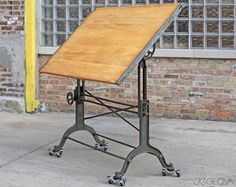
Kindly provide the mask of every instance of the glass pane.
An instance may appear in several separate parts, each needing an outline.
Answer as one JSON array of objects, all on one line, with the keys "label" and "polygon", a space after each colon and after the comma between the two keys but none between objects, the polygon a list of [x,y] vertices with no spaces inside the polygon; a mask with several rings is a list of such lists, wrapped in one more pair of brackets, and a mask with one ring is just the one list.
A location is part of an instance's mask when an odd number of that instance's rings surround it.
[{"label": "glass pane", "polygon": [[178,16],[178,17],[187,18],[189,17],[189,7],[188,6],[184,8]]},{"label": "glass pane", "polygon": [[189,0],[178,0],[179,4],[180,3],[182,2],[187,4],[188,2],[189,4]]},{"label": "glass pane", "polygon": [[66,2],[66,0],[57,0],[57,4],[65,4]]},{"label": "glass pane", "polygon": [[210,18],[218,18],[218,6],[208,6],[207,9],[207,17]]},{"label": "glass pane", "polygon": [[118,0],[109,0],[109,4],[116,4],[117,5],[118,4]]},{"label": "glass pane", "polygon": [[204,37],[202,36],[193,36],[192,39],[192,48],[203,48],[204,46]]},{"label": "glass pane", "polygon": [[200,21],[192,21],[192,32],[200,32],[200,33],[204,32],[204,21],[202,20]]},{"label": "glass pane", "polygon": [[210,48],[218,48],[218,38],[219,40],[218,36],[207,36],[207,47]]},{"label": "glass pane", "polygon": [[234,33],[234,22],[232,21],[222,21],[222,32],[225,33]]},{"label": "glass pane", "polygon": [[203,4],[203,0],[192,0],[192,3],[195,4]]},{"label": "glass pane", "polygon": [[91,4],[91,0],[82,0],[82,4]]},{"label": "glass pane", "polygon": [[177,31],[180,32],[188,32],[188,28],[189,22],[187,21],[177,21]]},{"label": "glass pane", "polygon": [[53,46],[53,35],[51,34],[44,34],[44,45],[47,46]]},{"label": "glass pane", "polygon": [[165,32],[174,32],[174,23],[172,22],[168,27]]},{"label": "glass pane", "polygon": [[56,24],[57,22],[57,27],[56,25],[57,31],[61,32],[65,32],[66,30],[66,21],[57,21]]},{"label": "glass pane", "polygon": [[78,26],[78,21],[69,21],[69,31],[71,32],[75,31],[75,30]]},{"label": "glass pane", "polygon": [[47,5],[52,5],[53,4],[53,0],[44,0],[44,4]]},{"label": "glass pane", "polygon": [[225,48],[234,48],[234,37],[232,36],[222,36],[222,47]]},{"label": "glass pane", "polygon": [[160,0],[150,0],[150,3],[159,4],[160,2]]},{"label": "glass pane", "polygon": [[207,21],[207,32],[210,33],[218,33],[219,32],[218,25],[218,21]]},{"label": "glass pane", "polygon": [[53,32],[53,21],[43,21],[44,29],[44,31],[49,32]]},{"label": "glass pane", "polygon": [[95,0],[95,4],[98,5],[96,4],[101,5],[105,5],[105,0]]},{"label": "glass pane", "polygon": [[178,48],[188,48],[188,36],[177,36],[178,46]]},{"label": "glass pane", "polygon": [[174,0],[165,0],[162,2],[167,3],[174,3]]},{"label": "glass pane", "polygon": [[69,3],[72,4],[77,5],[78,4],[78,0],[69,0]]},{"label": "glass pane", "polygon": [[166,48],[174,48],[174,36],[163,36],[163,47]]},{"label": "glass pane", "polygon": [[160,48],[160,39],[158,39],[156,43],[156,48]]},{"label": "glass pane", "polygon": [[82,10],[82,17],[85,18],[91,13],[92,9],[89,7],[83,7]]},{"label": "glass pane", "polygon": [[44,18],[51,18],[52,20],[53,16],[53,8],[51,7],[45,7],[43,8]]},{"label": "glass pane", "polygon": [[207,4],[218,4],[219,2],[219,0],[206,0]]},{"label": "glass pane", "polygon": [[196,6],[192,7],[192,17],[195,18],[203,18],[204,14],[203,10],[203,6]]},{"label": "glass pane", "polygon": [[56,10],[57,14],[57,18],[65,18],[66,16],[66,8],[64,7],[57,7],[57,12]]},{"label": "glass pane", "polygon": [[66,35],[62,34],[58,34],[56,35],[57,41],[57,45],[61,45],[65,42],[66,38]]},{"label": "glass pane", "polygon": [[222,18],[234,18],[234,7],[232,6],[223,6],[222,9]]},{"label": "glass pane", "polygon": [[222,4],[234,4],[234,0],[221,0]]},{"label": "glass pane", "polygon": [[79,16],[79,12],[77,7],[70,7],[69,10],[69,17],[72,18],[78,18]]},{"label": "glass pane", "polygon": [[139,4],[146,4],[145,0],[136,0],[136,3]]}]

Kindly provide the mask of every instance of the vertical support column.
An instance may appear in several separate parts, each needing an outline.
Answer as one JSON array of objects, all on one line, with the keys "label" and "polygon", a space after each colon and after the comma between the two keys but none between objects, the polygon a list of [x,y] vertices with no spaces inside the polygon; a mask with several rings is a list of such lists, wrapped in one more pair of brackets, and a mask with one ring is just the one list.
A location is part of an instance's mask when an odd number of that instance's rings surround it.
[{"label": "vertical support column", "polygon": [[76,103],[76,125],[77,129],[75,130],[83,130],[84,128],[84,91],[85,81],[77,80],[77,86],[75,90],[74,91],[74,95]]},{"label": "vertical support column", "polygon": [[[140,63],[138,69],[138,96],[139,102],[138,100],[139,106],[139,130],[140,128],[139,137],[139,145],[145,147],[149,145],[149,102],[147,99],[147,71],[146,62],[144,58]],[[142,101],[141,98],[141,67],[142,69],[142,80],[143,78],[142,85]]]},{"label": "vertical support column", "polygon": [[39,100],[35,100],[36,94],[36,19],[35,0],[26,0],[25,3],[25,27],[26,25],[25,35],[26,39],[25,40],[25,47],[26,63],[25,61],[26,67],[26,75],[25,92],[26,108],[26,112],[32,113],[37,107],[39,104]]}]

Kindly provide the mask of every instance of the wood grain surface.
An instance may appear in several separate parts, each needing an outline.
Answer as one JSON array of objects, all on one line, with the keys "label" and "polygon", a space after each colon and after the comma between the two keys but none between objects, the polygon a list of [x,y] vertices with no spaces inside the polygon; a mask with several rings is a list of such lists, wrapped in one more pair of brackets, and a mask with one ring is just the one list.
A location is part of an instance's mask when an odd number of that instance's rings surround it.
[{"label": "wood grain surface", "polygon": [[86,20],[74,33],[59,49],[49,60],[46,65],[41,68],[40,72],[74,78],[84,80],[89,80],[114,84],[116,84],[119,79],[125,72],[129,66],[133,63],[136,58],[143,50],[165,23],[172,15],[179,6],[179,4],[163,4],[159,5],[134,6],[124,7],[120,7],[98,8],[90,14]]}]

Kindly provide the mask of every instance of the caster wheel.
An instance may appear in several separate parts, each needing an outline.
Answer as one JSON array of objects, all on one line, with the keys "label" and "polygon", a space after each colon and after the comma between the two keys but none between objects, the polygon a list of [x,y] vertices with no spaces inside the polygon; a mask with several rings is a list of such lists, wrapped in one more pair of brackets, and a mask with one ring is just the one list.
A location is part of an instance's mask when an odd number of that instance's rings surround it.
[{"label": "caster wheel", "polygon": [[177,177],[180,177],[181,176],[180,171],[181,170],[176,170],[175,172]]},{"label": "caster wheel", "polygon": [[164,172],[162,172],[162,176],[166,176],[166,173]]},{"label": "caster wheel", "polygon": [[109,184],[113,184],[114,182],[114,181],[113,177],[109,176],[107,177],[108,181]]},{"label": "caster wheel", "polygon": [[63,150],[62,149],[58,149],[60,150],[53,148],[55,149],[49,149],[48,152],[49,150],[48,154],[51,156],[55,156],[59,158],[60,158],[63,152]]},{"label": "caster wheel", "polygon": [[118,177],[115,176],[111,177],[113,176],[108,176],[107,179],[108,179],[108,183],[110,184],[117,183],[121,186],[125,186],[126,181],[127,181],[125,177],[124,176]]},{"label": "caster wheel", "polygon": [[103,143],[105,144],[95,144],[94,148],[97,149],[104,151],[104,152],[107,151],[108,147],[108,143]]},{"label": "caster wheel", "polygon": [[53,151],[49,149],[48,151],[50,152],[48,152],[49,156],[53,156]]}]

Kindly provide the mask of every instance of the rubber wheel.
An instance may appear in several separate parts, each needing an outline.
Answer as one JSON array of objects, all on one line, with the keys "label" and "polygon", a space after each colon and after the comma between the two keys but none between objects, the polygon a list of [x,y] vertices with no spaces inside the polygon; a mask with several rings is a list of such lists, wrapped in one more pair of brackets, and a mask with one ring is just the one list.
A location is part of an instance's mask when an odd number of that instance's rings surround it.
[{"label": "rubber wheel", "polygon": [[162,172],[162,176],[166,176],[166,173],[164,172]]},{"label": "rubber wheel", "polygon": [[111,179],[109,179],[108,182],[109,184],[113,184],[113,180]]}]

